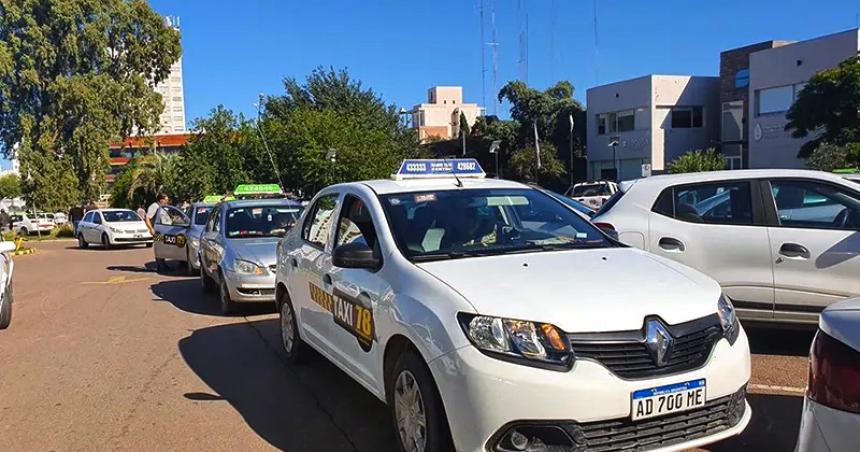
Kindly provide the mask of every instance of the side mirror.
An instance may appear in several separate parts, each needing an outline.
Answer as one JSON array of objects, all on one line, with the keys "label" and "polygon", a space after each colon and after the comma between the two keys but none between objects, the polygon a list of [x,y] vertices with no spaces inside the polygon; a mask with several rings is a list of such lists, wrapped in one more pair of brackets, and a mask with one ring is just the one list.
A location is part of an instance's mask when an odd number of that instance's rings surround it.
[{"label": "side mirror", "polygon": [[0,253],[5,253],[15,251],[16,247],[15,243],[10,241],[4,241],[0,242]]},{"label": "side mirror", "polygon": [[375,256],[373,250],[365,244],[361,243],[350,243],[339,246],[334,250],[333,259],[333,263],[336,267],[345,268],[359,268],[375,270],[379,268],[381,263],[379,258]]}]

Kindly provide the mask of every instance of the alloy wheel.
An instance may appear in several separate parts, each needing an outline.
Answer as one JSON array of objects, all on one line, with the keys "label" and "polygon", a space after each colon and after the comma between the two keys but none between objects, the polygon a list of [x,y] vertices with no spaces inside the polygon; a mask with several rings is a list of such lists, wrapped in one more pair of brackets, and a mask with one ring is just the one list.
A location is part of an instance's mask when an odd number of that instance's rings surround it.
[{"label": "alloy wheel", "polygon": [[284,302],[281,307],[280,317],[282,341],[284,348],[288,353],[292,352],[294,345],[295,331],[294,324],[294,320],[292,308],[288,302]]},{"label": "alloy wheel", "polygon": [[394,389],[394,396],[396,421],[401,443],[407,452],[423,452],[427,444],[427,418],[423,399],[417,382],[413,374],[409,370],[404,370],[398,375]]}]

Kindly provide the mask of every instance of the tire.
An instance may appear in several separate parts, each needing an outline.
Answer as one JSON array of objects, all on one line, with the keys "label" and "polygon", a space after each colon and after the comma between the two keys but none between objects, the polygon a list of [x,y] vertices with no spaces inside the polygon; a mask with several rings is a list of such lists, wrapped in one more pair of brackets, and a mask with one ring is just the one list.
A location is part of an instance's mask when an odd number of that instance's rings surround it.
[{"label": "tire", "polygon": [[189,253],[187,251],[186,255],[186,259],[185,263],[186,269],[186,274],[189,275],[195,275],[196,271],[192,264],[192,261]]},{"label": "tire", "polygon": [[29,232],[27,228],[26,227],[22,227],[21,229],[20,227],[19,234],[21,236],[27,237],[29,236]]},{"label": "tire", "polygon": [[214,291],[215,287],[214,281],[209,277],[202,267],[201,267],[199,275],[201,286],[202,291],[209,293]]},{"label": "tire", "polygon": [[153,247],[153,243],[152,242],[148,242],[145,244],[146,248],[151,248]]},{"label": "tire", "polygon": [[302,362],[307,354],[306,346],[299,335],[295,313],[289,297],[285,293],[281,296],[279,314],[279,320],[281,336],[281,343],[286,354],[288,364],[296,364]]},{"label": "tire", "polygon": [[[8,328],[11,322],[12,312],[12,306],[11,298],[8,298],[4,301],[0,302],[0,330]],[[11,290],[11,287],[6,290]]]},{"label": "tire", "polygon": [[101,243],[104,249],[108,249],[108,250],[112,248],[109,237],[106,233],[103,233],[101,239]]},{"label": "tire", "polygon": [[[390,376],[386,380],[386,397],[391,413],[398,441],[398,449],[402,452],[445,452],[454,450],[447,419],[437,387],[427,366],[418,353],[412,350],[407,350],[397,357]],[[420,395],[414,403],[410,403],[413,387]],[[423,415],[424,429],[415,425]],[[407,443],[416,445],[407,447]]]},{"label": "tire", "polygon": [[222,273],[219,278],[219,299],[222,315],[230,315],[235,313],[237,307],[236,303],[232,301],[230,296],[228,287]]},{"label": "tire", "polygon": [[83,236],[83,234],[78,234],[78,245],[80,249],[86,249],[88,248],[89,244]]}]

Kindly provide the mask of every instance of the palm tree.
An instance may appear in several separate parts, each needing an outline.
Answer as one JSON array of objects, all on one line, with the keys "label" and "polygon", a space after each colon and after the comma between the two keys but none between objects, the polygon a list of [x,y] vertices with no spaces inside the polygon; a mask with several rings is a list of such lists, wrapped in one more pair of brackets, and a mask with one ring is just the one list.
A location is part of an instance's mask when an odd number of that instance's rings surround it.
[{"label": "palm tree", "polygon": [[150,154],[144,155],[135,159],[131,171],[127,195],[130,200],[135,198],[147,200],[151,200],[155,198],[159,192],[164,191],[164,188],[170,185],[172,174],[172,168],[174,164],[172,156],[161,154],[156,152]]}]

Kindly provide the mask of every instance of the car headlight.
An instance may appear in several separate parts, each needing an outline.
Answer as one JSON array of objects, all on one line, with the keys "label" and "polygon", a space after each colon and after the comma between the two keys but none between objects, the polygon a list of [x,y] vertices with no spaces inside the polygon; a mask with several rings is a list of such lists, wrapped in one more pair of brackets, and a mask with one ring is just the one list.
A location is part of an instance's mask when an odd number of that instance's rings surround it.
[{"label": "car headlight", "polygon": [[574,358],[568,339],[558,328],[551,324],[471,314],[460,313],[457,318],[464,332],[472,344],[485,354],[506,361],[559,371],[566,371],[571,368]]},{"label": "car headlight", "polygon": [[740,325],[734,308],[730,300],[727,296],[723,295],[718,299],[718,313],[725,338],[733,345],[739,335]]},{"label": "car headlight", "polygon": [[267,272],[265,269],[251,262],[245,260],[237,259],[234,262],[233,267],[236,272],[241,273],[253,275],[263,275]]},{"label": "car headlight", "polygon": [[188,240],[191,245],[196,248],[197,247],[199,246],[199,239],[194,237],[188,237]]}]

